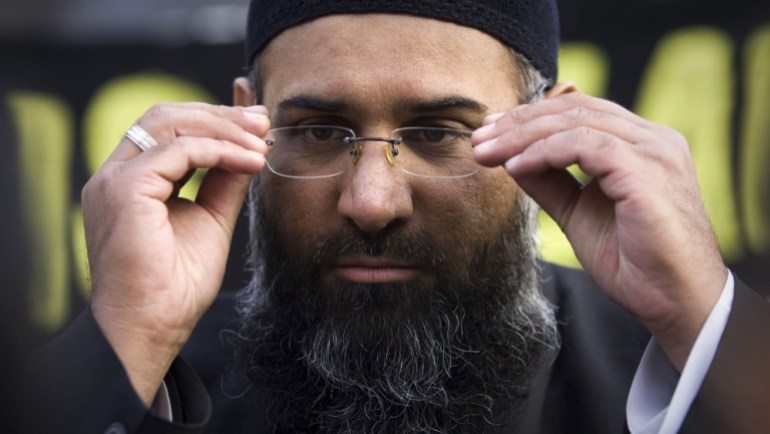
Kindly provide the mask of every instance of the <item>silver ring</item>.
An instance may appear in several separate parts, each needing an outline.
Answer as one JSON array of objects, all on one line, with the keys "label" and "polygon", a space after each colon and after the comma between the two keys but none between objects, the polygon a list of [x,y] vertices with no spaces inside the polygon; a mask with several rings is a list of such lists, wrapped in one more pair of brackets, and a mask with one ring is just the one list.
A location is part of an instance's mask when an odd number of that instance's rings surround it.
[{"label": "silver ring", "polygon": [[133,125],[126,133],[126,137],[135,144],[143,151],[146,151],[158,145],[158,143],[154,140],[152,136],[147,133],[144,129],[137,125]]}]

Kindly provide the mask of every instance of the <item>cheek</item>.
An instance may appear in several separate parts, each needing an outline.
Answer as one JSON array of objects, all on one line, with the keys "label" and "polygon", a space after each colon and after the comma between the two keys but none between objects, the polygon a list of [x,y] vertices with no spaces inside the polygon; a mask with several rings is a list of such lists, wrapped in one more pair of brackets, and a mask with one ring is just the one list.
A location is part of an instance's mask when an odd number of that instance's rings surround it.
[{"label": "cheek", "polygon": [[328,231],[336,215],[336,191],[332,183],[319,180],[307,181],[286,179],[275,176],[265,176],[261,181],[260,187],[267,220],[267,227],[275,232],[276,239],[290,254],[309,257],[313,255],[314,247],[319,239]]},{"label": "cheek", "polygon": [[498,220],[507,220],[511,214],[511,210],[517,205],[522,192],[514,180],[507,174],[503,168],[486,169],[482,175],[482,181],[477,184],[478,191],[475,192],[478,202],[477,206],[489,216],[496,216]]},{"label": "cheek", "polygon": [[[487,169],[472,177],[439,184],[432,190],[423,192],[421,197],[415,198],[415,202],[422,203],[424,223],[426,229],[434,234],[450,251],[459,247],[483,244],[498,236],[502,228],[507,222],[520,197],[520,190],[514,181],[501,169]],[[465,253],[470,253],[473,248],[463,249]]]}]

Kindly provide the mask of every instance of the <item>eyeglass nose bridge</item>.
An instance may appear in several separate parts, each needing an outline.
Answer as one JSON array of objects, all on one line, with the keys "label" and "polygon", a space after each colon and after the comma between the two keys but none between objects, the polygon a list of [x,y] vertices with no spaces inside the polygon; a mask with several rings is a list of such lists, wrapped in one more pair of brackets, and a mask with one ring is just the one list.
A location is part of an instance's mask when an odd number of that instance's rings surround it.
[{"label": "eyeglass nose bridge", "polygon": [[350,145],[349,153],[353,158],[353,165],[357,164],[363,153],[363,147],[360,142],[365,142],[380,141],[388,143],[389,146],[386,148],[385,155],[388,162],[391,166],[394,166],[396,162],[395,158],[399,153],[396,145],[402,144],[400,138],[364,136],[366,137],[348,137],[344,138],[344,143]]}]

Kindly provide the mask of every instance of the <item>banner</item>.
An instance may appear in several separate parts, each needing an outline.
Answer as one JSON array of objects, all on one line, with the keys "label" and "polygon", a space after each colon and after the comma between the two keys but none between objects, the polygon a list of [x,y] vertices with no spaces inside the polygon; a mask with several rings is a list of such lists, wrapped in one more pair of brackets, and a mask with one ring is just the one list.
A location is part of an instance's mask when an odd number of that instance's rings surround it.
[{"label": "banner", "polygon": [[[150,45],[74,46],[8,43],[0,43],[0,82],[3,100],[2,163],[3,184],[4,274],[14,275],[11,297],[23,299],[35,332],[44,336],[58,332],[86,305],[90,292],[80,210],[80,189],[118,142],[130,125],[151,105],[160,101],[202,101],[220,104],[230,103],[232,78],[244,74],[240,44],[163,47]],[[561,1],[563,42],[560,58],[560,80],[574,81],[583,92],[613,100],[654,121],[675,128],[689,139],[705,201],[724,257],[736,275],[761,293],[770,290],[770,94],[770,13],[766,1],[646,1]],[[559,230],[547,217],[541,216],[542,254],[548,260],[571,266],[579,266]],[[243,268],[245,219],[240,219],[224,284],[225,290],[236,290],[246,282]],[[196,184],[194,179],[184,192],[192,196]]]}]

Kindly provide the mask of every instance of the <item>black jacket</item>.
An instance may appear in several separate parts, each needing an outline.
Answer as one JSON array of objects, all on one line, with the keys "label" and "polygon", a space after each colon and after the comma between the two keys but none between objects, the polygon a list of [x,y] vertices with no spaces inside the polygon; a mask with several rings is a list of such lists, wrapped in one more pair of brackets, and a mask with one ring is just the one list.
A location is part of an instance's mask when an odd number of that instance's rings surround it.
[{"label": "black jacket", "polygon": [[[223,292],[201,321],[166,379],[175,404],[174,413],[186,422],[168,423],[150,414],[135,394],[119,361],[99,329],[89,310],[83,313],[64,334],[38,353],[30,366],[35,382],[32,405],[28,405],[26,419],[41,432],[104,433],[112,429],[128,433],[272,433],[263,413],[262,396],[259,390],[250,387],[231,369],[232,351],[223,335],[234,316],[234,295]],[[627,313],[609,301],[583,272],[545,264],[544,268],[543,291],[558,308],[562,346],[553,364],[539,372],[534,381],[523,420],[510,432],[523,433],[619,433],[625,430],[625,406],[630,385],[649,336]],[[764,410],[770,400],[770,304],[737,281],[732,312],[712,366],[682,428],[683,433],[707,433],[770,432],[770,414]]]}]

